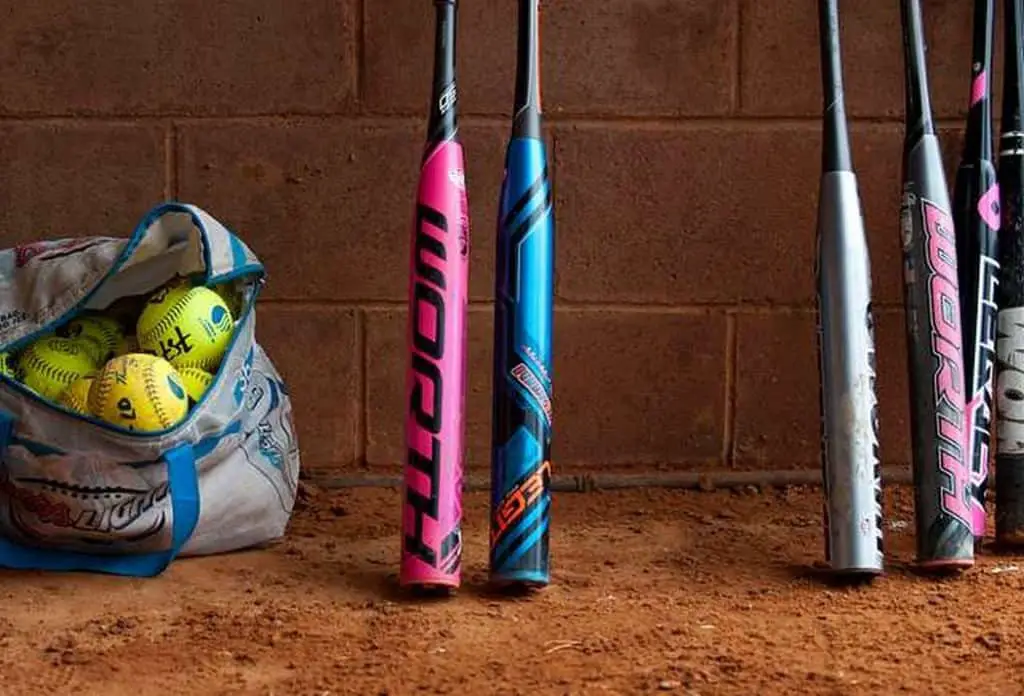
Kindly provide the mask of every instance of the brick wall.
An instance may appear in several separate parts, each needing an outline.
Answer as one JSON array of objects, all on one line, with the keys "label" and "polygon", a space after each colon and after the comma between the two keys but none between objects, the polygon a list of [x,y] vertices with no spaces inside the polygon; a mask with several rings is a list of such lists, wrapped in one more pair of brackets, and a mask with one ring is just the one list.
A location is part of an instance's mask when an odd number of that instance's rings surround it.
[{"label": "brick wall", "polygon": [[[145,209],[168,196],[199,204],[240,232],[270,268],[257,331],[294,390],[304,461],[309,470],[395,473],[400,462],[407,243],[428,99],[433,16],[427,0],[186,0],[150,2],[38,0],[10,5],[0,23],[0,215],[4,246],[25,239],[101,232],[125,235]],[[794,0],[550,0],[544,10],[544,103],[553,155],[557,213],[556,464],[561,471],[810,467],[816,463],[817,406],[812,304],[812,260],[819,158],[819,84],[815,2]],[[898,7],[890,0],[844,1],[844,52],[855,156],[869,229],[878,315],[878,350],[883,454],[888,463],[907,462],[907,412],[897,238],[902,92]],[[460,95],[473,227],[469,465],[479,471],[487,466],[494,226],[514,67],[514,2],[464,0],[460,17]],[[924,0],[934,104],[952,169],[968,90],[970,2]]]}]

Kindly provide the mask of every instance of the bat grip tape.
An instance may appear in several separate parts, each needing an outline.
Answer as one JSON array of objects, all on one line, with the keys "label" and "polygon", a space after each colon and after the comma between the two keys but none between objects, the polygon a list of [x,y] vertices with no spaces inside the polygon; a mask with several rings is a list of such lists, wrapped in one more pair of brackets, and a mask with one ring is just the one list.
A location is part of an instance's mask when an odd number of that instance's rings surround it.
[{"label": "bat grip tape", "polygon": [[[168,491],[172,513],[172,537],[169,547],[163,550],[137,554],[109,555],[92,554],[75,551],[26,547],[0,535],[0,567],[24,570],[83,571],[135,577],[153,577],[162,573],[178,555],[193,533],[198,522],[200,510],[199,483],[192,444],[182,443],[167,451],[162,458],[167,465]],[[13,434],[15,420],[11,415],[0,409],[0,468]]]}]

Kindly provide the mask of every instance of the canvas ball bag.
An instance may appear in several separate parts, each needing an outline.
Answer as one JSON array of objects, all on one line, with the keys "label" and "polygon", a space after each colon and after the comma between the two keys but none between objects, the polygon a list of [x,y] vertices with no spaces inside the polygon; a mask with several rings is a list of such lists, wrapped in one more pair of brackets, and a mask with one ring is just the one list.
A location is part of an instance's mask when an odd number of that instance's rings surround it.
[{"label": "canvas ball bag", "polygon": [[56,330],[86,310],[104,310],[121,297],[149,294],[179,275],[208,286],[231,281],[243,297],[234,332],[212,385],[183,421],[164,432],[135,433],[66,409],[43,398],[13,378],[0,374],[0,567],[43,570],[88,571],[134,576],[158,576],[176,557],[220,553],[258,545],[282,537],[295,503],[300,461],[290,398],[283,380],[255,339],[255,301],[264,282],[264,268],[248,247],[209,214],[194,205],[166,203],[147,213],[128,239],[105,237],[70,238],[24,245],[0,252],[0,350],[15,353],[42,335]]}]

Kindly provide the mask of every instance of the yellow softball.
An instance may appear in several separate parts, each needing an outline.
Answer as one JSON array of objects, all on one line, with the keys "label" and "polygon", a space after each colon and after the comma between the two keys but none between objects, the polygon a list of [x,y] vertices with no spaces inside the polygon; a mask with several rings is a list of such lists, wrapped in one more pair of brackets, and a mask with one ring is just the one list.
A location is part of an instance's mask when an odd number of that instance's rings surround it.
[{"label": "yellow softball", "polygon": [[99,314],[88,314],[75,318],[56,331],[58,336],[81,342],[86,351],[90,353],[96,365],[101,365],[114,355],[124,336],[124,330],[120,323],[112,317]]},{"label": "yellow softball", "polygon": [[71,410],[84,414],[89,414],[88,399],[90,388],[95,379],[95,375],[90,375],[79,378],[68,387],[63,393],[58,401],[59,404]]},{"label": "yellow softball", "polygon": [[178,370],[187,393],[192,402],[198,403],[214,381],[214,377],[209,372],[196,367],[183,367]]},{"label": "yellow softball", "polygon": [[16,377],[10,354],[6,352],[2,352],[0,355],[0,372],[6,376],[12,378]]},{"label": "yellow softball", "polygon": [[168,429],[180,422],[187,415],[188,397],[180,376],[167,360],[145,353],[132,353],[111,359],[96,377],[88,393],[88,410],[97,417],[108,422],[133,431],[150,432]]},{"label": "yellow softball", "polygon": [[55,400],[77,379],[95,372],[97,367],[90,354],[80,342],[55,336],[47,336],[36,341],[26,348],[19,357],[18,365],[22,380],[25,385],[47,399]]},{"label": "yellow softball", "polygon": [[144,308],[137,323],[136,334],[140,350],[163,358],[176,367],[198,367],[208,371],[215,371],[221,360],[229,342],[234,328],[234,320],[226,303],[216,292],[203,286],[194,287],[178,284],[160,290],[151,297]]}]

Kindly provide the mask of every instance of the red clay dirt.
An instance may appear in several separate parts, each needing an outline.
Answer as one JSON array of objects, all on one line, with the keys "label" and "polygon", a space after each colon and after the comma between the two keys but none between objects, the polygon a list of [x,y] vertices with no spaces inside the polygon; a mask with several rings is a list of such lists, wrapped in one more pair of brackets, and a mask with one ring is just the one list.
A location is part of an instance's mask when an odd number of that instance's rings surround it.
[{"label": "red clay dirt", "polygon": [[966,688],[972,695],[1018,693],[1024,674],[1024,558],[985,554],[966,576],[939,581],[909,573],[913,523],[909,488],[887,494],[888,574],[870,586],[851,589],[827,586],[812,570],[822,553],[820,489],[695,492],[652,490],[557,495],[554,508],[553,585],[531,599],[493,596],[483,588],[486,575],[485,496],[467,495],[464,587],[455,598],[431,602],[406,600],[395,588],[398,494],[395,490],[322,491],[306,487],[287,538],[267,549],[177,562],[159,579],[139,580],[87,575],[0,572],[0,694],[29,694],[443,694],[816,694],[943,693]]}]

